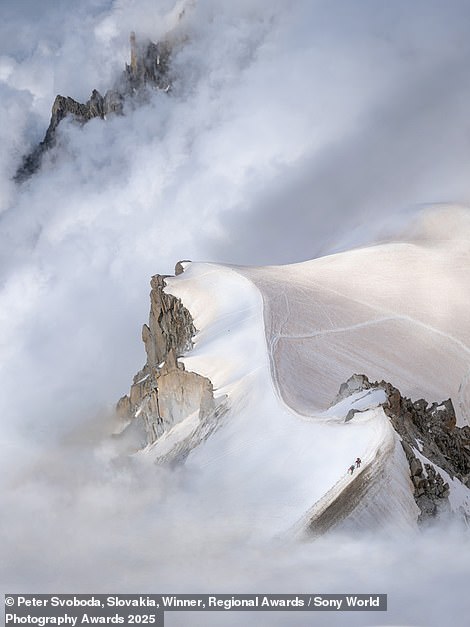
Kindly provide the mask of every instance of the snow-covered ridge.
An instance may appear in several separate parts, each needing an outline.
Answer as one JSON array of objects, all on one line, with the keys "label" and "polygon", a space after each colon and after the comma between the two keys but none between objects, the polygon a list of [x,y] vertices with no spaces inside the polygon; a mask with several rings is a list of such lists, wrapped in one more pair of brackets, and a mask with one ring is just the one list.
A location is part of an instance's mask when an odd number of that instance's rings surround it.
[{"label": "snow-covered ridge", "polygon": [[[188,470],[196,476],[200,490],[216,491],[220,496],[217,502],[226,516],[243,514],[260,533],[285,533],[299,525],[313,505],[338,484],[346,486],[356,478],[347,475],[347,468],[358,456],[364,458],[364,469],[374,460],[384,468],[395,449],[396,441],[393,431],[382,411],[374,410],[385,398],[383,391],[360,392],[343,401],[328,411],[307,417],[298,414],[279,397],[271,375],[269,344],[265,339],[263,300],[259,291],[237,268],[195,263],[186,266],[184,274],[168,279],[165,291],[180,299],[191,313],[198,332],[194,339],[194,347],[182,360],[187,370],[197,372],[213,381],[215,396],[222,393],[228,397],[229,411],[223,418],[223,424],[203,444],[192,449],[185,462]],[[384,506],[388,525],[413,526],[418,515],[408,478],[406,499],[401,492],[399,504],[390,492],[383,493],[379,501],[370,501],[368,524],[384,525]],[[402,464],[392,468],[406,478],[407,466],[403,455]],[[345,417],[352,407],[359,412],[346,424]],[[314,510],[308,515],[309,523],[321,512]]]},{"label": "snow-covered ridge", "polygon": [[[193,413],[146,449],[146,455],[158,458],[183,445],[187,448],[186,468],[193,471],[202,489],[220,492],[219,506],[230,508],[224,515],[237,511],[256,520],[261,534],[269,530],[279,533],[293,525],[315,501],[345,473],[349,462],[376,442],[376,429],[372,421],[352,421],[347,430],[338,428],[345,418],[331,415],[309,420],[292,412],[277,396],[272,381],[264,334],[262,299],[257,289],[234,269],[206,264],[190,264],[182,275],[167,279],[165,291],[180,299],[190,311],[198,332],[194,339],[194,348],[182,360],[186,370],[206,377],[213,383],[215,399],[228,396],[229,411],[222,419],[222,425],[200,446],[190,437],[201,428],[200,419]],[[351,440],[350,431],[356,432]]]},{"label": "snow-covered ridge", "polygon": [[[197,494],[206,491],[216,495],[214,516],[245,521],[253,533],[272,534],[319,532],[346,526],[407,528],[415,526],[420,512],[416,504],[418,480],[410,473],[411,458],[389,418],[389,384],[368,389],[351,387],[331,407],[339,387],[353,372],[363,372],[373,379],[399,381],[407,395],[435,400],[455,398],[460,422],[465,422],[467,410],[464,402],[469,369],[468,330],[463,305],[469,266],[451,267],[452,254],[430,254],[430,247],[417,244],[391,244],[283,267],[251,268],[187,262],[178,265],[177,277],[164,277],[158,298],[162,301],[164,326],[174,322],[165,319],[167,309],[186,312],[184,328],[196,330],[174,355],[173,373],[199,377],[208,382],[212,400],[203,412],[197,403],[180,415],[139,453],[150,460],[183,459]],[[358,456],[364,463],[351,477],[346,471]],[[442,489],[436,498],[447,498],[445,478],[442,474]],[[139,375],[138,385],[148,386],[145,369]],[[425,277],[431,267],[434,282]]]}]

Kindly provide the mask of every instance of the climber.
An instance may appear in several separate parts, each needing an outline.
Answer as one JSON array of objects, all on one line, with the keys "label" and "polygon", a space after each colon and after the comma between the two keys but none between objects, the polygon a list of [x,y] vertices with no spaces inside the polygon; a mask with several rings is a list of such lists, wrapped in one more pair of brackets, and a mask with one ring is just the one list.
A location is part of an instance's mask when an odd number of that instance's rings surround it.
[{"label": "climber", "polygon": [[360,458],[358,457],[355,462],[356,466],[356,468],[359,468],[362,462]]},{"label": "climber", "polygon": [[349,474],[351,474],[352,475],[354,471],[354,467],[355,469],[354,465],[351,465],[348,470]]}]

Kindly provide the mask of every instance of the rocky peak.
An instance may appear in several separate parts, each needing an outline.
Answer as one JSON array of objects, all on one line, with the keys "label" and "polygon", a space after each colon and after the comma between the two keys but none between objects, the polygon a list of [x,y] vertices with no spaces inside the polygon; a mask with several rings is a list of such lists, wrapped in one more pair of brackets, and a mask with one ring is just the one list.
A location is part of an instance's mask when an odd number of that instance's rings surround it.
[{"label": "rocky peak", "polygon": [[52,107],[50,123],[43,140],[30,154],[25,156],[13,179],[19,183],[24,181],[40,168],[44,153],[56,144],[56,135],[57,127],[64,118],[70,117],[78,123],[83,124],[96,117],[104,119],[110,114],[122,114],[125,100],[145,98],[145,89],[152,88],[167,92],[171,89],[170,66],[170,60],[173,44],[166,40],[156,43],[147,40],[138,42],[135,33],[131,33],[130,39],[131,53],[131,60],[113,87],[102,96],[98,90],[94,89],[87,103],[81,103],[68,96],[57,95]]},{"label": "rocky peak", "polygon": [[[193,447],[208,436],[217,425],[218,419],[224,411],[223,403],[215,400],[211,381],[197,373],[186,370],[180,359],[192,349],[194,336],[197,332],[190,313],[180,300],[165,291],[167,276],[155,275],[151,280],[149,323],[142,326],[142,337],[147,357],[144,367],[135,375],[129,394],[121,398],[117,405],[117,413],[126,426],[122,434],[129,436],[134,450],[154,445],[178,423],[193,417],[194,428],[188,430],[187,443],[180,441],[174,451],[166,452],[162,459],[156,454],[156,461],[167,461],[176,457],[180,459]],[[176,273],[182,271],[181,261],[177,266]]]},{"label": "rocky peak", "polygon": [[170,90],[169,69],[169,65],[171,50],[171,44],[167,41],[163,41],[156,43],[149,41],[142,43],[137,43],[136,37],[133,31],[130,37],[131,61],[129,65],[126,65],[126,78],[129,85],[132,89],[139,89],[144,85],[149,84],[165,91]]},{"label": "rocky peak", "polygon": [[192,348],[192,340],[196,332],[191,315],[183,305],[180,300],[164,291],[166,276],[156,275],[151,278],[151,291],[150,295],[151,305],[148,325],[144,323],[142,331],[142,337],[147,355],[147,365],[152,368],[166,359],[171,354],[177,359]]}]

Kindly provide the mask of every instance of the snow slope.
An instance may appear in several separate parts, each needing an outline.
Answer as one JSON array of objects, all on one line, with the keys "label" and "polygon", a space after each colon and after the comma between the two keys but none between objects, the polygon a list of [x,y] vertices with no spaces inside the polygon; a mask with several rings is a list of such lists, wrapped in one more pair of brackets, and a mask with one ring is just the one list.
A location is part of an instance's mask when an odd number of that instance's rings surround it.
[{"label": "snow slope", "polygon": [[[220,516],[228,525],[240,523],[259,535],[310,532],[321,533],[331,528],[389,526],[394,529],[414,527],[418,516],[407,462],[398,437],[380,406],[385,399],[384,391],[359,392],[329,408],[342,382],[354,373],[364,373],[372,380],[389,380],[405,395],[434,401],[452,397],[461,424],[469,413],[470,331],[466,314],[470,282],[470,259],[467,242],[427,239],[412,243],[393,243],[351,251],[290,266],[250,268],[186,262],[184,273],[168,280],[166,290],[181,299],[191,313],[197,330],[194,349],[183,359],[186,368],[211,379],[217,396],[227,404],[209,438],[200,438],[203,427],[194,413],[146,450],[146,454],[157,461],[179,449],[190,451],[184,468],[201,495],[210,491],[211,515]],[[358,455],[364,463],[351,477],[346,471]],[[344,421],[351,407],[357,410],[352,420]]]},{"label": "snow slope", "polygon": [[453,245],[452,241],[432,242],[426,239],[425,243],[396,243],[355,250],[289,266],[242,269],[243,274],[255,283],[264,296],[266,335],[270,346],[271,366],[278,391],[287,404],[300,413],[308,415],[326,408],[338,389],[338,385],[353,373],[365,374],[372,380],[391,381],[405,396],[436,401],[452,397],[460,426],[470,414],[469,374],[470,370],[470,325],[468,321],[468,305],[470,294],[470,260],[469,245]]},{"label": "snow slope", "polygon": [[[359,455],[364,461],[362,472],[372,471],[378,478],[380,470],[399,480],[390,480],[391,490],[378,492],[369,501],[367,525],[409,527],[415,524],[418,512],[412,497],[405,457],[396,460],[397,439],[381,408],[373,410],[386,398],[382,392],[356,394],[327,411],[308,416],[300,414],[284,402],[273,379],[271,344],[265,338],[263,298],[259,290],[236,268],[205,264],[187,264],[184,273],[168,280],[167,291],[180,298],[191,313],[198,331],[194,348],[183,360],[186,368],[208,377],[213,382],[216,396],[229,398],[229,410],[222,418],[217,430],[201,445],[193,448],[185,463],[186,472],[201,494],[208,493],[207,507],[216,507],[210,514],[225,520],[227,525],[241,525],[260,536],[285,534],[307,528],[320,511],[314,505],[327,494],[329,502],[358,477],[347,475],[347,469]],[[196,433],[199,419],[193,414],[146,450],[153,459],[166,455],[172,446],[177,446],[180,435],[190,447],[190,432]],[[365,523],[359,514],[360,499],[348,511],[349,518],[354,510],[358,526]],[[345,416],[352,406],[361,411],[345,424]],[[405,476],[405,490],[393,491],[397,485],[402,485]],[[333,527],[340,522],[342,515],[335,517]]]}]

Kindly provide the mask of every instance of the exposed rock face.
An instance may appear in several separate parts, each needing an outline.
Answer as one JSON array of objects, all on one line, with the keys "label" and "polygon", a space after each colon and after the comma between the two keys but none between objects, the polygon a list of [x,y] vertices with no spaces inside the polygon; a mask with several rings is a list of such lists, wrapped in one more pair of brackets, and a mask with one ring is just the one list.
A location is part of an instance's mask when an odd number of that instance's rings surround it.
[{"label": "exposed rock face", "polygon": [[124,78],[130,89],[140,89],[144,84],[149,84],[165,91],[170,90],[169,65],[171,50],[171,45],[169,41],[164,41],[156,43],[148,42],[144,45],[136,43],[135,33],[131,33],[130,39],[131,51],[131,61],[130,65],[126,65],[126,72]]},{"label": "exposed rock face", "polygon": [[170,69],[170,58],[172,46],[169,41],[136,43],[135,33],[131,33],[131,61],[113,88],[107,91],[103,97],[95,88],[86,104],[75,101],[74,98],[57,95],[52,108],[50,123],[43,140],[30,154],[25,157],[14,178],[20,184],[40,168],[44,153],[56,144],[56,130],[60,122],[68,116],[77,122],[83,124],[96,117],[104,119],[110,114],[122,114],[124,101],[130,98],[143,97],[147,86],[168,92],[171,86]]},{"label": "exposed rock face", "polygon": [[[215,402],[212,384],[210,380],[196,373],[187,371],[178,358],[192,349],[194,336],[196,332],[191,315],[179,299],[165,292],[165,276],[155,275],[151,281],[151,305],[148,325],[143,325],[142,336],[147,356],[146,364],[135,376],[129,394],[121,398],[117,405],[118,415],[128,424],[127,429],[140,432],[140,438],[136,443],[136,448],[152,445],[175,425],[197,413],[198,433],[192,440],[193,445],[207,436],[216,425],[216,419],[222,412],[221,404]],[[181,445],[177,456],[182,457],[182,449]]]},{"label": "exposed rock face", "polygon": [[[400,391],[385,381],[371,383],[365,375],[354,375],[341,386],[336,402],[362,389],[380,388],[385,390],[388,399],[384,409],[401,439],[402,445],[410,467],[410,475],[414,488],[415,500],[421,511],[419,522],[424,522],[448,507],[449,485],[435,469],[434,465],[442,469],[452,478],[456,478],[465,486],[469,486],[470,466],[470,426],[456,427],[456,419],[452,401],[448,400],[429,405],[423,398],[414,402],[401,395]],[[426,458],[430,463],[423,461],[420,456]]]}]

